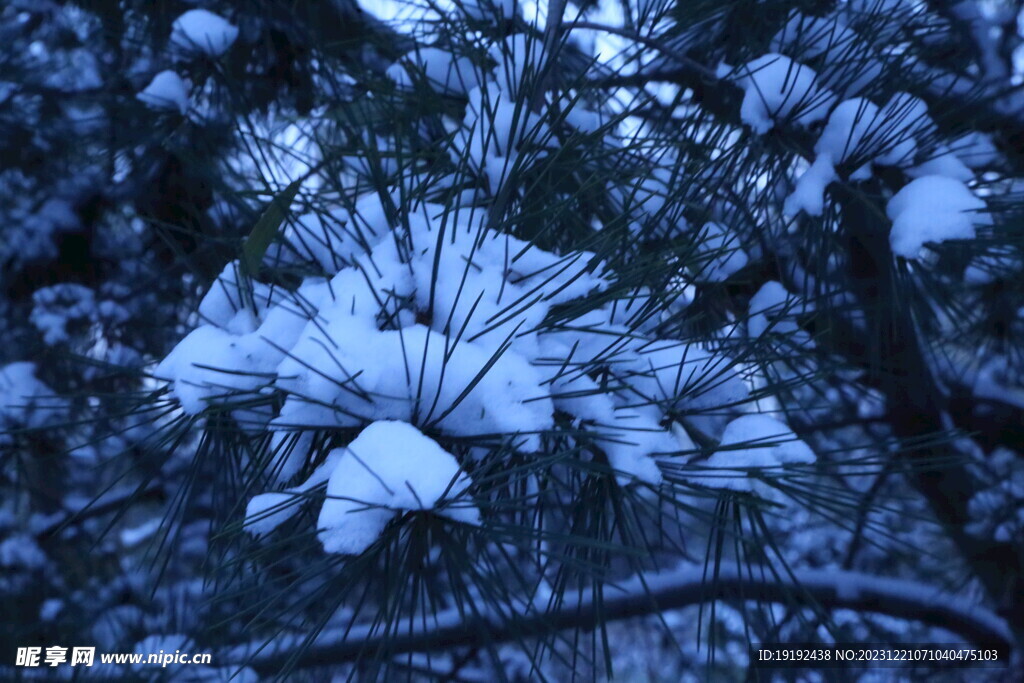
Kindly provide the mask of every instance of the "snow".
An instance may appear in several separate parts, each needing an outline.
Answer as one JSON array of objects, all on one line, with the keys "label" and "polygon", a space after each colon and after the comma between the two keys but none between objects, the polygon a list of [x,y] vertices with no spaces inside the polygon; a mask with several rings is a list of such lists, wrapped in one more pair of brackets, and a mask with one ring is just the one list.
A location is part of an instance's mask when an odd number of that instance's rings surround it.
[{"label": "snow", "polygon": [[642,407],[619,406],[610,411],[610,420],[605,423],[598,422],[595,426],[596,441],[606,453],[610,465],[616,472],[617,480],[623,487],[635,479],[653,485],[659,484],[662,478],[660,469],[650,456],[657,454],[668,454],[680,450],[679,441],[659,425],[655,416],[656,410]]},{"label": "snow", "polygon": [[247,505],[244,526],[247,531],[254,535],[266,535],[294,516],[297,511],[297,505],[304,499],[296,494],[281,492],[270,492],[254,496]]},{"label": "snow", "polygon": [[22,569],[39,570],[43,569],[47,563],[47,556],[39,546],[33,537],[27,534],[15,532],[0,542],[0,567],[11,569],[18,568]]},{"label": "snow", "polygon": [[496,43],[489,48],[489,56],[497,64],[494,74],[494,80],[498,88],[509,95],[514,101],[521,88],[526,85],[528,74],[534,72],[543,48],[541,41],[526,33],[518,32],[507,37],[500,43]]},{"label": "snow", "polygon": [[185,12],[172,23],[171,44],[187,52],[197,51],[212,57],[220,56],[230,48],[239,35],[239,29],[220,16],[204,9],[193,9]]},{"label": "snow", "polygon": [[942,176],[926,176],[914,180],[901,189],[887,204],[886,212],[893,224],[890,236],[890,243],[894,254],[909,259],[917,259],[926,242],[936,243],[956,239],[971,239],[975,237],[975,226],[986,223],[986,216],[975,212],[986,208],[985,202],[976,196],[960,181]]},{"label": "snow", "polygon": [[882,111],[872,102],[864,98],[854,98],[843,101],[832,111],[825,127],[815,145],[815,161],[799,178],[793,191],[785,200],[784,210],[787,215],[796,215],[801,210],[812,216],[820,216],[823,210],[825,190],[830,183],[839,178],[834,167],[855,156],[864,163],[850,174],[851,180],[862,180],[871,177],[871,162],[893,164],[907,159],[915,150],[914,130],[903,124],[894,123],[894,118],[910,116],[911,123],[920,123],[921,112],[915,101],[894,96]]},{"label": "snow", "polygon": [[[667,409],[685,411],[694,427],[714,436],[750,402],[749,390],[729,357],[694,344],[644,336],[654,327],[629,321],[650,292],[640,292],[548,327],[555,306],[606,290],[612,284],[593,254],[579,250],[560,255],[483,227],[486,211],[425,204],[403,207],[400,196],[365,195],[345,210],[329,209],[317,219],[338,229],[318,246],[300,236],[313,222],[301,217],[284,239],[331,277],[308,277],[295,293],[239,277],[237,263],[229,264],[203,299],[199,311],[203,324],[181,341],[156,369],[188,415],[274,391],[282,400],[278,414],[245,415],[247,421],[271,432],[269,444],[278,484],[286,484],[311,454],[310,435],[315,428],[358,428],[381,421],[400,421],[442,438],[472,438],[530,453],[544,450],[543,435],[553,428],[556,408],[587,424],[589,436],[579,445],[600,447],[621,484],[661,482],[658,458],[672,458],[682,447],[678,437],[665,428]],[[246,524],[256,534],[268,533],[293,515],[310,483],[265,493],[250,500]],[[723,280],[745,264],[747,257],[724,226],[709,223],[699,247],[709,260],[708,277]],[[359,520],[367,537],[391,516],[369,514]],[[612,389],[594,381],[598,373],[608,376]],[[398,217],[389,218],[388,201],[401,208]],[[286,439],[297,441],[289,455]]]},{"label": "snow", "polygon": [[907,175],[913,178],[917,178],[932,175],[947,177],[965,183],[974,179],[974,172],[967,166],[947,147],[940,145],[934,149],[922,163],[907,170]]},{"label": "snow", "polygon": [[323,333],[314,325],[278,368],[278,386],[291,392],[279,416],[283,423],[355,426],[370,420],[397,419],[432,425],[456,436],[481,436],[489,434],[519,435],[512,438],[525,452],[540,450],[537,432],[551,427],[553,408],[539,373],[523,357],[513,351],[490,350],[465,340],[457,343],[419,324],[399,330],[377,331],[359,317],[338,315],[325,324]]},{"label": "snow", "polygon": [[270,468],[277,482],[282,483],[289,481],[293,476],[299,472],[308,459],[313,445],[313,433],[308,431],[281,429],[271,425],[271,439],[269,451],[274,455]]},{"label": "snow", "polygon": [[[471,218],[433,206],[407,216],[415,249],[403,256],[389,239],[343,268],[328,282],[305,284],[291,300],[255,282],[250,288],[255,310],[243,311],[234,266],[228,267],[204,299],[199,312],[210,322],[186,337],[160,365],[157,375],[168,379],[185,412],[195,414],[230,391],[251,392],[271,381],[288,395],[276,425],[360,425],[375,419],[398,419],[432,425],[454,435],[518,434],[521,448],[538,450],[537,432],[551,427],[553,408],[541,375],[530,362],[539,353],[536,330],[554,304],[573,299],[601,286],[601,281],[588,273],[593,257],[581,251],[562,259],[513,238],[492,234],[479,240]],[[418,311],[434,311],[429,326],[416,323],[408,304]],[[447,223],[444,243],[438,244],[440,232],[429,229],[437,222]],[[435,266],[446,275],[435,279]]]},{"label": "snow", "polygon": [[[517,348],[530,358],[536,355],[536,331],[553,306],[576,299],[606,286],[602,278],[592,272],[600,270],[593,254],[582,251],[560,256],[544,251],[511,236],[495,233],[478,234],[462,227],[457,218],[455,224],[449,227],[443,244],[438,244],[436,235],[425,231],[413,235],[417,245],[410,262],[413,267],[416,303],[419,309],[441,311],[431,325],[438,332],[463,330],[463,339],[493,350],[514,334]],[[444,273],[443,277],[434,278],[435,272]]]},{"label": "snow", "polygon": [[974,285],[988,285],[1000,278],[1010,279],[1021,270],[1021,262],[1016,250],[1013,246],[1006,245],[993,247],[988,251],[975,257],[967,266],[964,273],[964,283]]},{"label": "snow", "polygon": [[[238,401],[271,384],[275,377],[274,371],[309,322],[310,313],[326,293],[326,283],[316,278],[310,279],[294,294],[281,289],[272,290],[268,285],[239,277],[239,265],[237,261],[228,264],[200,302],[199,314],[207,323],[190,332],[158,365],[154,376],[170,382],[171,391],[187,414],[199,414],[210,405]],[[255,417],[247,412],[247,419]]]},{"label": "snow", "polygon": [[131,548],[138,545],[158,532],[164,521],[162,517],[157,516],[137,526],[123,529],[120,533],[120,539],[122,544],[127,548]]},{"label": "snow", "polygon": [[344,449],[336,449],[329,454],[325,460],[303,483],[280,492],[268,492],[253,497],[247,506],[244,524],[246,531],[256,536],[268,534],[299,512],[299,505],[307,499],[313,490],[327,482],[344,453]]},{"label": "snow", "polygon": [[515,16],[515,8],[517,0],[467,0],[467,2],[458,5],[466,14],[468,17],[482,21],[493,21],[496,15],[503,18],[509,19]]},{"label": "snow", "polygon": [[961,162],[972,169],[979,169],[992,164],[998,160],[999,154],[989,135],[975,130],[964,135],[953,142],[952,149]]},{"label": "snow", "polygon": [[818,77],[819,84],[834,90],[841,96],[859,93],[872,83],[881,73],[880,58],[875,54],[870,42],[862,40],[855,31],[846,26],[837,16],[821,17],[806,16],[794,9],[790,13],[787,23],[773,38],[769,46],[771,52],[784,53],[796,59],[817,61],[823,65]]},{"label": "snow", "polygon": [[[835,166],[856,155],[865,162],[849,175],[853,181],[871,177],[871,164],[908,166],[918,149],[919,139],[926,138],[933,125],[923,101],[904,93],[895,93],[881,110],[866,98],[847,99],[836,106],[815,146],[815,161],[799,178],[792,193],[785,199],[784,210],[787,215],[796,215],[801,210],[813,216],[822,215],[824,200],[824,192],[828,184],[837,179]],[[907,169],[907,175],[916,179],[941,176],[963,183],[974,179],[974,172],[948,148],[940,145],[935,147],[922,163]],[[943,234],[943,230],[952,230],[949,236],[941,239],[952,239],[957,235],[973,237],[973,228],[968,233],[960,219],[952,218],[957,227],[949,227],[946,221],[929,219],[925,222],[936,225],[935,234]],[[984,161],[984,141],[976,144]],[[906,243],[906,249],[915,249],[912,240]],[[901,225],[910,225],[909,216]]]},{"label": "snow", "polygon": [[137,94],[136,98],[152,108],[159,109],[174,109],[183,114],[187,112],[189,100],[188,87],[183,79],[175,72],[171,70],[165,70],[156,74],[147,86]]},{"label": "snow", "polygon": [[155,376],[172,381],[171,391],[187,414],[195,415],[202,412],[209,404],[243,399],[268,381],[263,375],[273,370],[279,355],[272,347],[261,340],[254,334],[236,335],[211,325],[205,325],[194,330],[182,340],[158,366]]},{"label": "snow", "polygon": [[631,185],[621,186],[616,185],[609,190],[623,208],[623,212],[628,213],[633,218],[632,229],[637,232],[641,232],[643,227],[650,227],[652,220],[670,223],[670,228],[675,231],[684,231],[689,228],[684,216],[672,216],[672,221],[667,221],[663,211],[673,183],[673,175],[671,169],[675,162],[675,156],[664,155],[661,159]]},{"label": "snow", "polygon": [[801,54],[795,55],[809,60],[818,57],[831,51],[846,47],[853,43],[859,42],[855,33],[844,25],[836,18],[823,18],[806,16],[795,9],[791,11],[786,25],[776,33],[770,44],[770,49],[774,52],[782,52],[787,49],[799,49]]},{"label": "snow", "polygon": [[865,98],[853,98],[841,102],[831,113],[824,129],[815,146],[816,155],[828,155],[835,164],[839,164],[859,152],[864,153],[861,144],[877,126],[879,114],[878,107]]},{"label": "snow", "polygon": [[830,183],[838,179],[830,154],[819,154],[812,165],[800,176],[791,194],[786,197],[783,208],[786,215],[796,216],[801,210],[812,216],[821,216],[824,206],[824,194],[827,187]]},{"label": "snow", "polygon": [[[327,496],[318,519],[318,536],[327,553],[360,554],[374,542],[398,510],[433,510],[443,499],[449,501],[464,495],[470,479],[462,472],[455,458],[410,424],[398,421],[378,421],[369,425],[344,450],[328,481]],[[476,506],[464,502],[436,510],[442,515],[462,523],[480,524],[480,516]]]},{"label": "snow", "polygon": [[551,139],[550,131],[541,117],[513,99],[508,90],[503,90],[491,81],[469,91],[466,113],[462,126],[456,134],[455,143],[449,147],[449,155],[454,163],[459,164],[464,157],[487,179],[490,195],[495,195],[516,164],[521,151],[530,146]]},{"label": "snow", "polygon": [[232,261],[225,266],[221,273],[207,291],[200,303],[198,313],[203,320],[223,329],[239,334],[251,332],[255,329],[259,313],[265,310],[270,298],[269,289],[264,284],[241,278],[240,273],[240,265],[238,261]]},{"label": "snow", "polygon": [[977,371],[972,383],[973,394],[980,399],[986,399],[1012,405],[1024,410],[1024,388],[1016,378],[1017,373],[1008,357],[1001,355],[996,355],[987,359]]},{"label": "snow", "polygon": [[798,124],[807,125],[824,118],[834,97],[826,90],[819,90],[815,83],[816,75],[814,70],[778,53],[768,53],[749,62],[742,67],[736,81],[745,90],[741,110],[741,119],[757,133],[762,134],[770,130],[778,119],[792,118]]},{"label": "snow", "polygon": [[[305,213],[292,220],[283,232],[283,239],[291,253],[297,255],[300,260],[316,264],[324,273],[333,274],[370,253],[373,248],[391,234],[388,205],[395,206],[401,204],[401,198],[396,194],[382,196],[376,193],[368,193],[359,196],[347,206],[325,211]],[[288,258],[287,253],[277,253],[276,257]]]},{"label": "snow", "polygon": [[63,419],[66,414],[67,406],[66,401],[56,396],[52,389],[36,377],[36,364],[29,362],[16,362],[0,367],[0,445],[9,437],[2,433],[5,429],[18,428],[40,428]]},{"label": "snow", "polygon": [[58,616],[64,607],[64,601],[56,598],[51,598],[43,601],[40,610],[39,617],[41,621],[55,621]]},{"label": "snow", "polygon": [[721,353],[709,351],[698,344],[672,340],[660,340],[639,344],[634,356],[624,354],[612,364],[612,373],[630,389],[626,392],[631,406],[638,403],[655,404],[664,408],[690,412],[690,422],[706,433],[719,434],[727,416],[732,412],[739,411],[750,399],[748,387],[739,375],[734,360]]},{"label": "snow", "polygon": [[387,69],[386,75],[400,87],[411,88],[419,81],[425,78],[428,85],[438,93],[465,94],[480,83],[477,72],[471,60],[465,57],[457,57],[449,52],[435,47],[421,47],[404,56],[400,61],[393,64]]},{"label": "snow", "polygon": [[[814,463],[815,457],[814,452],[783,423],[769,416],[761,414],[748,414],[735,419],[727,425],[721,439],[720,448],[704,463],[710,469],[741,469],[760,470],[768,468],[777,468],[784,465]],[[693,481],[720,488],[751,491],[763,489],[754,478],[741,476],[731,473],[725,473],[721,476],[693,476]]]},{"label": "snow", "polygon": [[704,225],[702,230],[698,237],[698,252],[706,259],[702,262],[698,276],[699,280],[711,282],[722,282],[748,264],[748,257],[742,249],[736,235],[729,232],[728,228],[719,223],[709,222]]},{"label": "snow", "polygon": [[[768,329],[769,321],[778,318],[783,318],[789,309],[790,295],[779,281],[766,281],[749,302],[748,334],[752,337],[759,337]],[[786,334],[794,331],[797,327],[794,322],[786,320],[779,320],[771,328],[772,332]]]},{"label": "snow", "polygon": [[33,308],[29,318],[33,326],[43,334],[44,343],[50,346],[69,340],[68,326],[76,322],[83,323],[95,318],[98,312],[93,291],[85,286],[72,283],[61,283],[56,285],[40,288],[33,293]]},{"label": "snow", "polygon": [[879,147],[885,151],[875,158],[876,164],[892,166],[903,166],[911,162],[917,149],[918,139],[928,134],[933,125],[926,104],[920,99],[904,92],[896,92],[880,110],[877,136]]},{"label": "snow", "polygon": [[[377,419],[399,419],[420,424],[431,424],[453,435],[520,434],[519,446],[529,451],[540,448],[536,432],[551,428],[553,408],[543,376],[531,362],[540,352],[536,331],[553,305],[573,299],[601,286],[601,281],[588,273],[593,256],[582,252],[562,258],[505,235],[479,235],[465,217],[433,206],[409,217],[413,250],[403,258],[389,239],[332,278],[329,287],[336,299],[321,306],[318,319],[310,322],[278,370],[278,386],[290,393],[279,420],[354,425]],[[428,324],[416,323],[407,309],[394,314],[395,303],[384,306],[401,329],[378,329],[383,302],[411,302],[417,312],[433,311]],[[429,230],[431,222],[446,222],[445,235]]]}]

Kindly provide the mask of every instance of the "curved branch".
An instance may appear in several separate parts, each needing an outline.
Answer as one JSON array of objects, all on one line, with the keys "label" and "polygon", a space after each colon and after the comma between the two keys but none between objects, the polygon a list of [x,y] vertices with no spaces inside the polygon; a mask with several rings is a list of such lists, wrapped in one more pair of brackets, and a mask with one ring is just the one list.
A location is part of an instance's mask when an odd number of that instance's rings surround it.
[{"label": "curved branch", "polygon": [[439,650],[466,646],[479,647],[576,628],[595,629],[600,623],[677,609],[719,599],[798,604],[825,610],[846,609],[889,615],[943,628],[979,645],[1013,646],[1011,633],[1002,619],[985,609],[933,587],[906,580],[882,578],[858,572],[835,570],[799,570],[790,575],[753,576],[721,567],[716,577],[706,576],[703,567],[690,567],[679,571],[649,575],[604,588],[604,599],[596,606],[591,598],[578,600],[567,597],[555,611],[535,611],[515,617],[495,614],[485,617],[463,615],[453,610],[417,620],[418,624],[393,624],[389,632],[367,625],[327,630],[303,650],[305,639],[301,636],[284,636],[266,645],[254,644],[233,647],[219,657],[217,661],[267,672],[279,671],[293,659],[298,665],[321,665],[375,656]]}]

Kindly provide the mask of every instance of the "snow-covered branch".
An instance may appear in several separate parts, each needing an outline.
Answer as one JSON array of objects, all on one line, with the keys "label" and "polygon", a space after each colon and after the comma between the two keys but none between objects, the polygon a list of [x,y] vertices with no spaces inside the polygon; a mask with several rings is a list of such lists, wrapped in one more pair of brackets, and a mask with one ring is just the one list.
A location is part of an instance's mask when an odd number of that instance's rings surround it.
[{"label": "snow-covered branch", "polygon": [[605,586],[604,599],[598,604],[588,597],[578,601],[567,595],[562,605],[551,611],[537,611],[515,618],[495,614],[492,618],[464,615],[453,609],[406,624],[392,624],[391,633],[372,626],[327,630],[303,650],[303,636],[283,636],[266,646],[259,643],[233,647],[221,655],[218,660],[267,672],[280,670],[294,658],[299,665],[319,665],[383,654],[392,655],[468,646],[487,646],[525,637],[540,636],[568,628],[593,629],[600,623],[647,615],[721,599],[807,605],[825,610],[848,609],[888,615],[943,628],[973,643],[1011,645],[1013,639],[1004,621],[991,612],[939,589],[911,581],[878,577],[856,572],[833,570],[797,570],[791,575],[755,574],[721,566],[717,577],[698,566],[680,570],[634,578],[615,587]]}]

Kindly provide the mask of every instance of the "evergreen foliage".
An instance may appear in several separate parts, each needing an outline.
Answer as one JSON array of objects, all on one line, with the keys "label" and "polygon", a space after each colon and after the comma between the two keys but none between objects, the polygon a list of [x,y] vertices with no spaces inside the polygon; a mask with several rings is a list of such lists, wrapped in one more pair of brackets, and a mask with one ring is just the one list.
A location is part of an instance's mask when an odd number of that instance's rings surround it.
[{"label": "evergreen foliage", "polygon": [[[97,676],[211,680],[568,680],[578,678],[756,680],[747,647],[772,642],[873,643],[953,642],[1024,647],[1024,154],[1024,98],[1018,7],[1013,2],[550,0],[184,2],[13,0],[0,11],[0,353],[0,591],[4,648],[92,644],[107,652],[210,651],[211,667],[97,669]],[[25,673],[0,660],[4,678]]]}]

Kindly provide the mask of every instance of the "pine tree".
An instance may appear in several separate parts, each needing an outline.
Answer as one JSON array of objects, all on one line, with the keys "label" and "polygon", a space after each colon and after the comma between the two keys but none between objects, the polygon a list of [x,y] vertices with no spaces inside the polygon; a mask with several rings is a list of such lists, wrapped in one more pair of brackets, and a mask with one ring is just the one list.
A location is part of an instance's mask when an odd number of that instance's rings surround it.
[{"label": "pine tree", "polygon": [[1016,9],[1009,3],[912,3],[905,0],[537,3],[460,0],[449,4],[390,2],[99,2],[13,4],[0,14],[7,45],[0,74],[0,151],[14,162],[0,173],[1,285],[0,542],[7,649],[95,643],[101,652],[211,652],[208,666],[100,668],[102,676],[316,680],[759,679],[749,648],[759,643],[969,643],[1015,657],[1024,640],[1024,372],[1021,201],[1024,125]]}]

